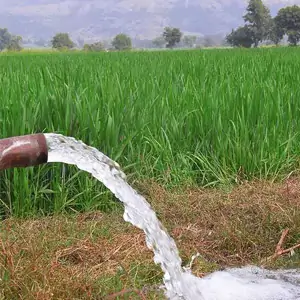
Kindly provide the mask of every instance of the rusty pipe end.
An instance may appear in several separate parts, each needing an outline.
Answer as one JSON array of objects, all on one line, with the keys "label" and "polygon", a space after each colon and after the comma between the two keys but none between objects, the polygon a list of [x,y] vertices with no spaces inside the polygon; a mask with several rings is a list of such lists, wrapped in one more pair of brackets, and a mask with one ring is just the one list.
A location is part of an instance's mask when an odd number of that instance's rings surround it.
[{"label": "rusty pipe end", "polygon": [[27,167],[34,166],[46,163],[48,159],[48,149],[46,141],[44,134],[33,134],[31,135],[27,135],[0,139],[0,170],[11,168],[22,167]]}]

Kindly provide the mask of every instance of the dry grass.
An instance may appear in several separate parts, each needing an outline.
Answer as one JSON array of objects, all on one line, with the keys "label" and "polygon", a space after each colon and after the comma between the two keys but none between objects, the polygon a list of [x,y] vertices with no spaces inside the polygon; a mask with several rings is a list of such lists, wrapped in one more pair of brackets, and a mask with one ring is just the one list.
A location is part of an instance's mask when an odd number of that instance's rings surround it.
[{"label": "dry grass", "polygon": [[168,197],[167,192],[160,188],[160,192],[157,192],[159,188],[154,185],[148,189],[149,195],[157,195],[152,203],[155,210],[160,212],[160,217],[167,225],[182,252],[183,257],[189,259],[192,254],[199,252],[209,261],[216,263],[220,266],[231,266],[244,265],[251,262],[255,263],[268,256],[273,254],[282,232],[285,228],[290,228],[289,235],[286,240],[286,247],[291,247],[300,241],[300,183],[299,179],[293,179],[281,184],[274,184],[267,182],[259,182],[245,183],[229,192],[221,192],[217,190],[207,190],[191,189]]},{"label": "dry grass", "polygon": [[[0,244],[0,299],[162,299],[162,293],[150,290],[161,283],[162,273],[152,260],[152,253],[146,248],[143,232],[124,222],[120,214],[103,214],[95,212],[76,216],[64,216],[52,217],[35,220],[6,220],[1,223]],[[188,188],[180,192],[168,191],[154,183],[140,184],[139,188],[151,203],[162,221],[176,241],[185,264],[189,262],[191,256],[198,252],[202,255],[194,262],[193,271],[199,276],[226,266],[239,266],[251,263],[258,264],[262,259],[273,255],[282,232],[286,228],[290,228],[285,243],[285,248],[292,247],[300,241],[300,180],[296,178],[281,184],[274,184],[267,182],[244,183],[229,192]],[[284,255],[268,263],[269,267],[294,266],[300,263],[300,257],[296,248],[294,256]]]},{"label": "dry grass", "polygon": [[128,286],[136,286],[140,287],[139,282],[145,286],[148,275],[155,269],[155,277],[160,275],[156,266],[151,266],[145,270],[145,278],[140,279],[138,273],[146,264],[152,265],[151,252],[147,250],[142,233],[136,229],[123,222],[121,216],[111,215],[102,216],[99,212],[92,217],[89,213],[75,217],[54,217],[37,220],[7,220],[2,223],[0,251],[1,257],[1,265],[0,274],[3,286],[2,293],[6,299],[102,299],[101,296],[109,295]]}]

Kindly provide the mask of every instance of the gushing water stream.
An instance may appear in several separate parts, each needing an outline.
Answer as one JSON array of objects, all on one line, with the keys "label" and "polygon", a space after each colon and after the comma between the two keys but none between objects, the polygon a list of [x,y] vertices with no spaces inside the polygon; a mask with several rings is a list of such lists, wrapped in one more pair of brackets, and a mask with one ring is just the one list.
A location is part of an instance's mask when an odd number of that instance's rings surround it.
[{"label": "gushing water stream", "polygon": [[126,182],[125,177],[118,164],[94,148],[72,138],[56,134],[45,134],[48,147],[48,162],[58,162],[75,165],[80,169],[89,173],[104,184],[125,206],[124,220],[143,230],[146,236],[146,244],[154,253],[154,261],[161,266],[164,273],[164,283],[166,291],[166,295],[169,299],[204,300],[291,300],[300,299],[300,276],[297,270],[272,272],[254,267],[246,267],[242,269],[234,269],[214,273],[202,279],[194,276],[187,270],[183,270],[181,260],[175,242],[169,235],[157,218],[155,213],[151,208],[148,202],[140,195]]}]

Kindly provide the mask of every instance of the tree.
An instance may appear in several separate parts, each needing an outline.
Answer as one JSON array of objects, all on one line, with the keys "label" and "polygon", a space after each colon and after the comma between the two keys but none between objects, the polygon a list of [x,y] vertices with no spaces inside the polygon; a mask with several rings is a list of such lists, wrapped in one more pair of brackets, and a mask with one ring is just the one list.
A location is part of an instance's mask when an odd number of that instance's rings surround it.
[{"label": "tree", "polygon": [[183,41],[184,45],[190,48],[194,47],[194,46],[196,43],[197,37],[192,35],[186,35],[183,37]]},{"label": "tree", "polygon": [[18,51],[22,49],[20,44],[22,40],[23,39],[19,36],[15,36],[9,33],[7,28],[0,28],[0,51],[2,51],[5,49],[12,50],[16,50]]},{"label": "tree", "polygon": [[278,36],[282,38],[284,34],[287,34],[288,38],[289,44],[293,46],[296,46],[300,40],[300,7],[295,5],[291,6],[280,9],[276,17],[275,18],[275,23],[277,27],[281,30],[278,34]]},{"label": "tree", "polygon": [[292,46],[297,46],[297,45],[300,40],[300,32],[298,31],[289,31],[288,34],[288,41],[291,47]]},{"label": "tree", "polygon": [[97,52],[104,51],[104,45],[100,42],[95,42],[97,43],[89,44],[84,44],[83,49],[84,51],[91,52]]},{"label": "tree", "polygon": [[166,43],[164,37],[162,36],[158,36],[160,37],[155,38],[152,42],[154,46],[158,48],[162,48],[164,47]]},{"label": "tree", "polygon": [[52,47],[56,49],[61,50],[65,48],[70,49],[74,47],[75,45],[73,41],[70,38],[68,33],[59,33],[55,35],[51,41]]},{"label": "tree", "polygon": [[268,37],[270,41],[271,41],[276,45],[278,45],[282,39],[284,35],[284,31],[279,25],[276,21],[275,18],[273,18],[271,24],[270,30],[269,37]]},{"label": "tree", "polygon": [[10,41],[7,47],[7,50],[12,51],[21,51],[22,49],[21,45],[20,45],[22,41],[22,37],[20,36],[12,36]]},{"label": "tree", "polygon": [[127,35],[122,33],[117,35],[116,35],[112,42],[112,46],[117,50],[128,50],[132,48],[132,43],[131,38]]},{"label": "tree", "polygon": [[180,42],[182,36],[182,32],[178,29],[180,28],[165,27],[163,34],[164,39],[165,39],[167,49],[168,48],[173,48],[176,44]]},{"label": "tree", "polygon": [[235,30],[231,30],[233,31],[228,35],[226,36],[226,40],[228,44],[233,46],[236,47],[241,47],[250,48],[253,43],[253,37],[252,39],[251,29],[246,25],[244,26],[242,28],[242,26]]},{"label": "tree", "polygon": [[270,10],[263,4],[262,0],[249,0],[248,6],[246,10],[247,13],[243,16],[245,22],[249,29],[252,36],[254,47],[257,47],[259,43],[268,38],[270,30],[271,22],[272,18],[271,17]]},{"label": "tree", "polygon": [[11,34],[8,32],[7,28],[0,28],[0,51],[4,50],[6,47],[7,49],[7,47],[9,43],[11,38]]}]

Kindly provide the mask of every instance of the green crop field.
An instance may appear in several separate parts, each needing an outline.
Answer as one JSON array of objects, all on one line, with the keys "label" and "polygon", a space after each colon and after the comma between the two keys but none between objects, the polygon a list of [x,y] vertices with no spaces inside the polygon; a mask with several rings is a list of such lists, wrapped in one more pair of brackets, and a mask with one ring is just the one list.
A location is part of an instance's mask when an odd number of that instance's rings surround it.
[{"label": "green crop field", "polygon": [[[97,148],[118,162],[129,176],[129,181],[153,179],[167,186],[183,186],[187,184],[208,185],[225,185],[253,178],[279,179],[298,169],[300,153],[300,71],[300,50],[296,48],[278,48],[280,49],[188,51],[177,51],[87,54],[81,53],[40,53],[6,54],[0,56],[0,138],[40,132],[54,132],[77,138]],[[56,212],[65,210],[110,209],[115,205],[110,193],[88,175],[80,172],[75,167],[56,164],[26,169],[7,170],[0,173],[0,207],[2,216],[13,214],[20,216]]]}]

